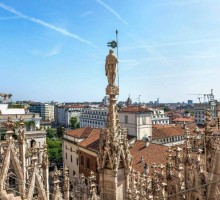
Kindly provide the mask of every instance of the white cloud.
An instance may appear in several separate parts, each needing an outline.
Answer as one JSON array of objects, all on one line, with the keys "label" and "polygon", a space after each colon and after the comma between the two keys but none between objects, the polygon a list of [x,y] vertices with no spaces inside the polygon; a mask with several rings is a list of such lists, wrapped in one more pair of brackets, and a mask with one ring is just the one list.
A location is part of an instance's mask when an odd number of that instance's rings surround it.
[{"label": "white cloud", "polygon": [[57,55],[61,52],[61,47],[55,46],[57,47],[52,48],[44,57],[48,57],[52,56]]},{"label": "white cloud", "polygon": [[26,15],[16,10],[15,9],[0,2],[0,7],[5,10],[9,12],[14,14],[19,17],[35,23],[37,24],[45,27],[60,33],[64,35],[75,39],[83,43],[87,44],[91,46],[96,46],[93,44],[89,41],[83,38],[76,34],[70,32],[64,29],[58,27],[52,24],[46,22],[42,20],[32,17]]},{"label": "white cloud", "polygon": [[120,21],[125,24],[128,24],[126,20],[125,20],[112,8],[108,5],[102,1],[100,0],[96,0],[96,2],[103,6],[105,8],[110,12]]},{"label": "white cloud", "polygon": [[80,16],[83,17],[85,17],[90,15],[94,13],[92,11],[88,11],[84,13]]}]

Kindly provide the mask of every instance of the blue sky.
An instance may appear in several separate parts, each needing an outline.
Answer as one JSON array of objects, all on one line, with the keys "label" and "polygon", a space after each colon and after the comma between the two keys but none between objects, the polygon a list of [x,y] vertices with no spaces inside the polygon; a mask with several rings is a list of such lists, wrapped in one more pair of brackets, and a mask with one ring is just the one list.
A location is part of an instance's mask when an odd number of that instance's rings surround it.
[{"label": "blue sky", "polygon": [[214,0],[78,0],[0,0],[0,92],[8,92],[13,94],[13,100],[60,101],[101,101],[104,95],[107,82],[104,71],[104,61],[109,49],[105,44],[115,38],[115,30],[118,29],[119,43],[120,99],[125,101],[130,93],[132,100],[137,101],[138,95],[141,94],[141,101],[149,102],[159,97],[161,102],[168,102],[185,101],[189,99],[197,100],[195,96],[187,95],[193,93],[209,93],[212,88],[217,99],[220,98],[220,86],[219,82],[220,66],[220,0]]}]

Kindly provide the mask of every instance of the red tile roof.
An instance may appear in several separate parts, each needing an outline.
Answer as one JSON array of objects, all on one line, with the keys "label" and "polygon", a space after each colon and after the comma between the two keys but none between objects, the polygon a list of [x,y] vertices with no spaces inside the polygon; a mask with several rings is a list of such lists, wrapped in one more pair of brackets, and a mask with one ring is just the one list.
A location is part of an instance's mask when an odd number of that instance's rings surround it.
[{"label": "red tile roof", "polygon": [[128,112],[135,113],[139,113],[154,112],[149,109],[149,108],[138,106],[128,106],[130,107],[125,107],[120,109],[119,112]]},{"label": "red tile roof", "polygon": [[88,106],[85,105],[61,105],[57,107],[61,108],[84,108]]},{"label": "red tile roof", "polygon": [[177,118],[173,119],[173,122],[194,122],[194,119],[192,118]]},{"label": "red tile roof", "polygon": [[[132,167],[135,168],[133,169],[142,173],[144,172],[144,168],[145,162],[147,165],[151,165],[155,163],[157,165],[161,164],[166,165],[166,158],[168,147],[156,144],[149,144],[149,146],[145,147],[145,142],[140,140],[137,140],[132,148],[130,148],[131,155],[133,156],[133,163]],[[143,162],[141,162],[141,158],[143,155]]]},{"label": "red tile roof", "polygon": [[73,130],[69,130],[65,132],[65,134],[73,137],[81,139],[83,138],[87,138],[91,133],[94,128],[88,127],[84,127],[82,128],[81,128]]},{"label": "red tile roof", "polygon": [[[152,139],[157,139],[170,137],[184,135],[185,133],[185,131],[184,126],[179,125],[177,126],[169,125],[171,126],[156,127],[152,126]],[[189,123],[191,124],[187,124],[186,126],[189,130],[191,134],[195,134],[194,133],[196,126],[194,123]]]},{"label": "red tile roof", "polygon": [[177,125],[173,124],[152,124],[152,128],[159,128],[170,127],[174,127]]},{"label": "red tile roof", "polygon": [[78,143],[78,145],[84,147],[88,149],[94,150],[98,150],[99,145],[99,141],[100,137],[101,129],[94,129],[91,131],[91,135],[90,133],[89,137],[82,141]]},{"label": "red tile roof", "polygon": [[[168,147],[156,144],[149,144],[149,146],[145,147],[145,142],[143,141],[137,140],[139,141],[135,141],[135,142],[130,149],[131,154],[133,158],[133,163],[132,167],[137,171],[141,172],[142,174],[144,171],[144,164],[147,163],[147,165],[151,165],[154,163],[158,165],[161,164],[165,165],[166,163],[166,151]],[[78,145],[87,149],[91,151],[98,151],[101,129],[93,128],[89,127],[85,127],[79,129],[67,131],[65,134],[75,137],[81,138],[85,138],[84,140],[78,143]],[[144,161],[142,164],[141,160],[141,157],[143,156]],[[133,137],[128,136],[128,138],[132,139]]]},{"label": "red tile roof", "polygon": [[[144,164],[147,163],[147,165],[157,164],[157,165],[161,164],[165,165],[166,163],[166,151],[168,147],[156,144],[149,144],[149,146],[145,147],[145,142],[143,141],[137,140],[139,141],[135,141],[135,142],[130,149],[131,154],[133,158],[133,163],[132,167],[137,171],[141,172],[142,174],[144,171]],[[82,141],[78,143],[78,145],[85,148],[89,150],[96,151],[97,153],[99,146],[99,142],[101,129],[94,129],[89,136],[89,137]],[[142,155],[144,159],[144,163],[141,162],[141,159]]]},{"label": "red tile roof", "polygon": [[152,138],[154,139],[165,138],[175,136],[184,135],[184,131],[183,127],[179,126],[174,126],[176,127],[169,127],[153,128],[152,131]]}]

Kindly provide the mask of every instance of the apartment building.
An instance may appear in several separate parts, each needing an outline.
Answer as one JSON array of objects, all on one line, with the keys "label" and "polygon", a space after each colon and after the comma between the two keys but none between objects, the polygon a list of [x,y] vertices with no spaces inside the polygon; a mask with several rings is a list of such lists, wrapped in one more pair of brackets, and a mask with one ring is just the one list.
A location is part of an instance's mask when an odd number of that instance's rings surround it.
[{"label": "apartment building", "polygon": [[41,115],[42,119],[48,121],[52,121],[50,122],[54,121],[55,116],[54,115],[54,105],[48,103],[45,103],[41,104]]},{"label": "apartment building", "polygon": [[204,125],[205,121],[205,113],[206,109],[210,109],[211,111],[212,117],[216,118],[217,116],[217,102],[214,101],[212,102],[201,104],[196,104],[195,103],[194,108],[191,109],[191,111],[194,117],[194,121],[197,125],[198,124]]},{"label": "apartment building", "polygon": [[102,108],[86,108],[82,113],[80,117],[80,127],[91,126],[89,127],[98,128],[102,128],[106,127],[107,116],[108,112],[108,108],[104,107],[100,107]]},{"label": "apartment building", "polygon": [[39,113],[42,118],[42,120],[53,122],[55,118],[54,109],[54,105],[49,103],[33,102],[32,100],[31,102],[27,102],[29,106],[29,111],[35,113]]},{"label": "apartment building", "polygon": [[164,110],[156,109],[151,109],[152,111],[151,116],[152,124],[169,124],[169,118],[164,112]]},{"label": "apartment building", "polygon": [[81,114],[85,108],[87,106],[83,105],[64,105],[66,104],[62,105],[56,106],[55,111],[55,119],[56,125],[64,126],[65,127],[69,127],[71,125],[70,122],[71,117],[76,117],[79,121]]}]

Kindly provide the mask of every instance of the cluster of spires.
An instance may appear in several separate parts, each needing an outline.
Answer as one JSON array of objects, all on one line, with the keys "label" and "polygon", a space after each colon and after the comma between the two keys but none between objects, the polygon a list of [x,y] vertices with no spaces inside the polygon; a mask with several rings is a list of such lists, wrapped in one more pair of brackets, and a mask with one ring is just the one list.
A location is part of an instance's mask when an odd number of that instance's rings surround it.
[{"label": "cluster of spires", "polygon": [[[79,188],[77,191],[70,191],[70,182],[68,169],[65,165],[62,172],[56,167],[50,174],[53,179],[53,190],[51,194],[49,183],[49,163],[47,151],[47,146],[48,145],[44,144],[43,149],[42,161],[43,162],[39,163],[38,156],[39,148],[37,148],[35,142],[32,148],[28,149],[25,147],[26,139],[24,129],[24,123],[22,118],[20,118],[18,134],[18,144],[15,143],[15,139],[11,136],[15,133],[14,132],[15,123],[9,117],[7,121],[3,124],[7,127],[6,138],[6,143],[4,147],[3,153],[1,154],[0,173],[0,194],[1,200],[6,200],[13,199],[15,195],[6,193],[9,191],[13,191],[13,189],[7,184],[8,174],[12,168],[16,177],[12,177],[17,181],[17,188],[14,192],[18,194],[21,199],[28,200],[33,199],[50,200],[48,199],[57,200],[69,200],[70,198],[74,199],[78,199],[79,193],[83,187],[85,190],[84,199],[94,200],[93,196],[96,196],[96,186],[95,182],[96,178],[92,171],[89,180],[90,188],[89,192],[85,183],[85,177],[82,175],[79,180],[75,179],[74,186]],[[26,157],[28,154],[31,158],[31,162],[30,166],[26,166]],[[63,188],[60,187],[60,176],[64,177],[62,182]]]}]

